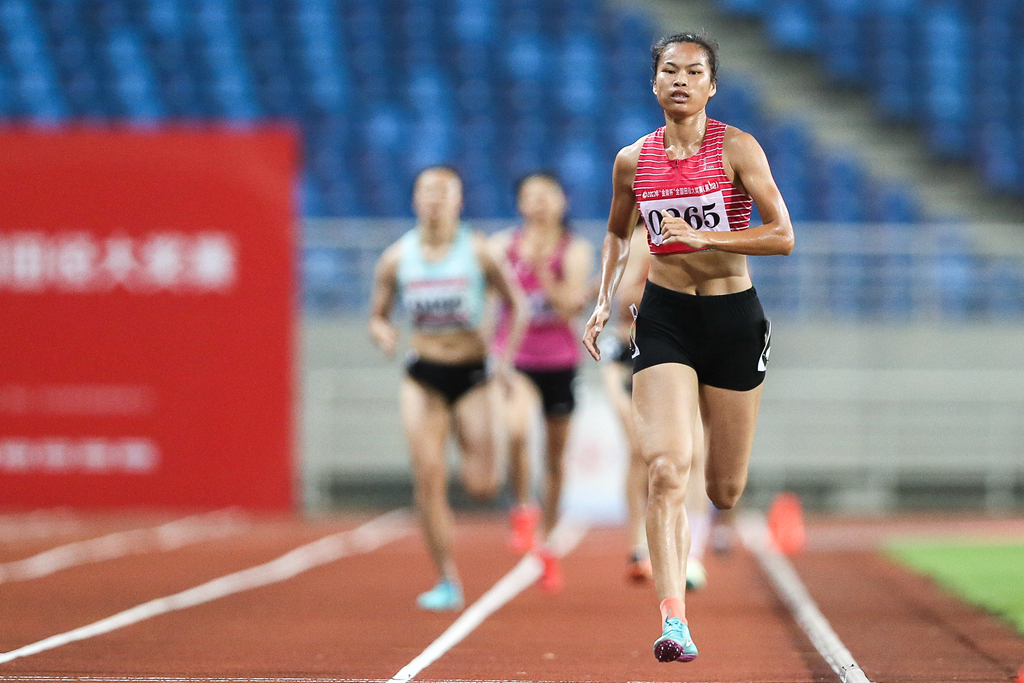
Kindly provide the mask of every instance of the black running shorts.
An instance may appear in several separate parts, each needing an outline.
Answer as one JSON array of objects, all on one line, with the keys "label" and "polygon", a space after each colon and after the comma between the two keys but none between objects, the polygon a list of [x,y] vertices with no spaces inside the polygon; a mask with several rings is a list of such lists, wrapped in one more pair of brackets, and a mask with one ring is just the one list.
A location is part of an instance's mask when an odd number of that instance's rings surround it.
[{"label": "black running shorts", "polygon": [[461,364],[450,364],[438,363],[413,357],[406,368],[408,376],[423,386],[441,394],[449,405],[453,405],[466,393],[471,389],[487,380],[488,374],[484,361]]},{"label": "black running shorts", "polygon": [[648,367],[665,363],[679,363],[693,367],[701,384],[737,391],[749,391],[763,383],[770,350],[770,321],[766,318],[754,288],[733,294],[710,296],[693,295],[670,290],[647,281],[636,322],[635,342],[640,354],[634,359],[633,374]]},{"label": "black running shorts", "polygon": [[540,393],[544,414],[550,417],[568,416],[574,411],[575,405],[574,387],[576,374],[576,367],[566,368],[567,369],[549,370],[529,370],[516,368],[532,381]]}]

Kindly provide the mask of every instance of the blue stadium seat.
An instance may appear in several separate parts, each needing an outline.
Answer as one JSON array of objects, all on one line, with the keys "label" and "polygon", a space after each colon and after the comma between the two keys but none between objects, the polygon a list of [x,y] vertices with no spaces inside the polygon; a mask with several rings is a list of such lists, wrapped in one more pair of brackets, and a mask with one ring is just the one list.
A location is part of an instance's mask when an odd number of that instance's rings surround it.
[{"label": "blue stadium seat", "polygon": [[[579,210],[604,215],[611,160],[618,150],[664,122],[651,94],[648,48],[659,32],[650,14],[593,0],[522,0],[512,5],[492,0],[296,0],[278,4],[255,0],[0,0],[0,53],[10,58],[6,73],[0,58],[0,116],[22,115],[55,122],[69,116],[126,116],[137,121],[218,117],[239,121],[281,117],[297,119],[308,139],[306,204],[319,212],[352,212],[347,196],[368,197],[359,211],[408,215],[407,197],[393,206],[420,166],[447,161],[481,169],[480,186],[490,199],[476,208],[482,213],[514,210],[505,187],[521,174],[546,166],[570,172]],[[732,0],[731,9],[801,18],[806,30],[820,31],[822,17],[861,15],[848,0]],[[729,74],[709,112],[760,137],[768,128],[755,91]],[[771,145],[766,146],[797,215],[810,215],[808,192],[812,147]],[[1019,114],[1018,99],[983,94],[998,123]],[[399,89],[381,66],[396,58],[419,67]],[[1002,0],[988,0],[983,12],[996,43],[1006,10]],[[986,87],[999,88],[1012,66],[1005,58],[987,71]],[[910,17],[910,0],[885,0],[878,11]],[[339,120],[362,123],[356,129],[331,127]],[[414,145],[401,145],[411,132]]]},{"label": "blue stadium seat", "polygon": [[759,139],[762,137],[763,115],[760,109],[758,96],[752,85],[742,80],[730,73],[726,78],[722,78],[716,94],[709,103],[707,109],[709,116],[725,122],[753,135]]},{"label": "blue stadium seat", "polygon": [[1014,131],[1006,120],[988,123],[980,128],[979,164],[983,178],[994,189],[1005,192],[1012,192],[1021,186],[1022,176]]},{"label": "blue stadium seat", "polygon": [[721,0],[721,6],[729,13],[737,16],[746,17],[757,17],[762,16],[766,13],[767,8],[770,4],[770,0]]},{"label": "blue stadium seat", "polygon": [[510,185],[504,181],[491,159],[485,156],[464,154],[458,157],[457,165],[463,176],[465,186],[464,203],[464,213],[467,218],[474,219],[498,218],[508,216],[512,214]]},{"label": "blue stadium seat", "polygon": [[863,222],[866,218],[865,202],[866,188],[866,180],[864,168],[854,159],[845,155],[824,157],[815,174],[817,181],[816,185],[818,205],[817,214],[821,220],[844,223]]},{"label": "blue stadium seat", "polygon": [[820,31],[812,0],[770,0],[770,10],[766,14],[768,32],[773,42],[782,49],[798,52],[812,52],[818,45]]},{"label": "blue stadium seat", "polygon": [[887,180],[878,184],[869,195],[866,219],[872,222],[894,224],[913,224],[922,220],[922,210],[911,188],[903,184],[891,180]]},{"label": "blue stadium seat", "polygon": [[[781,49],[809,51],[818,44],[823,63],[835,82],[843,84],[862,84],[865,71],[858,66],[866,61],[871,75],[871,93],[885,119],[918,123],[936,157],[974,161],[982,178],[999,192],[1015,182],[1014,193],[1024,197],[1024,178],[1014,171],[1007,155],[998,152],[991,141],[993,136],[977,134],[979,124],[1013,125],[1024,119],[1024,62],[1015,53],[1024,40],[1024,5],[1015,0],[717,0],[720,7],[736,15],[763,15],[767,34]],[[871,49],[859,54],[868,45]]]},{"label": "blue stadium seat", "polygon": [[184,32],[184,21],[180,4],[172,0],[150,0],[146,16],[149,25],[157,35],[166,40],[180,39]]},{"label": "blue stadium seat", "polygon": [[[412,175],[428,164],[453,163],[465,174],[467,218],[511,218],[515,213],[513,182],[526,173],[547,168],[563,176],[573,218],[603,219],[607,215],[612,161],[617,150],[664,123],[650,90],[649,44],[661,33],[648,12],[599,0],[292,0],[0,0],[0,119],[58,123],[74,118],[128,118],[137,123],[187,119],[252,120],[286,118],[297,122],[303,134],[304,167],[296,196],[305,215],[409,217]],[[1011,0],[718,0],[728,13],[765,18],[770,37],[783,49],[817,54],[835,82],[855,85],[869,79],[879,110],[892,120],[919,122],[938,154],[974,162],[991,188],[1024,196],[1024,58],[1024,4]],[[757,88],[726,71],[708,113],[753,134],[761,141],[795,221],[869,221],[892,224],[870,229],[851,224],[833,228],[840,250],[828,295],[836,310],[854,316],[910,316],[914,284],[893,274],[910,272],[908,243],[924,212],[910,187],[872,180],[853,156],[823,155],[800,122],[763,112]],[[970,259],[968,246],[950,239],[947,250],[931,262],[934,285],[957,316],[1024,310],[1024,278],[1015,263]],[[303,254],[306,304],[323,309],[362,302],[367,287],[362,253],[326,248]],[[752,266],[770,286],[765,305],[798,313],[797,286],[812,261],[798,253],[786,259],[752,259]],[[416,65],[402,81],[395,78],[391,63]],[[881,246],[869,255],[857,247],[864,239]]]},{"label": "blue stadium seat", "polygon": [[506,177],[514,181],[529,173],[551,165],[549,155],[553,136],[547,118],[537,115],[523,117],[510,122],[507,136],[501,141],[503,165]]},{"label": "blue stadium seat", "polygon": [[413,174],[426,167],[447,163],[453,158],[456,148],[452,118],[430,112],[422,114],[412,127],[411,148],[408,155],[409,159],[409,173]]},{"label": "blue stadium seat", "polygon": [[0,64],[0,121],[5,122],[10,118],[16,115],[20,112],[19,99],[13,87],[9,74],[2,64]]},{"label": "blue stadium seat", "polygon": [[498,29],[498,20],[496,3],[492,1],[480,0],[460,0],[456,5],[452,19],[453,35],[459,42],[478,45],[488,44],[496,38]]},{"label": "blue stadium seat", "polygon": [[867,58],[864,37],[868,24],[868,18],[865,3],[860,0],[824,0],[821,34],[829,39],[820,41],[820,46],[826,68],[835,80],[852,84],[866,81],[866,71],[863,63]]},{"label": "blue stadium seat", "polygon": [[914,98],[912,87],[917,78],[914,72],[914,54],[915,50],[912,19],[899,15],[872,16],[868,22],[872,44],[877,48],[871,52],[871,72],[875,81],[874,96],[879,107],[886,117],[897,120],[910,120],[915,113]]}]

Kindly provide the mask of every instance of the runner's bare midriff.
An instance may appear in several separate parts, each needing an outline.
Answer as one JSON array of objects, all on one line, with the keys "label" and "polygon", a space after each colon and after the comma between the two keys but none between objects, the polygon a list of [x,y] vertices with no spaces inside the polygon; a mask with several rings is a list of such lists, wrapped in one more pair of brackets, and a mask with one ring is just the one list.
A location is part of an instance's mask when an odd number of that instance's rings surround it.
[{"label": "runner's bare midriff", "polygon": [[452,331],[454,332],[422,333],[413,333],[411,340],[412,346],[420,358],[429,361],[447,364],[458,364],[478,362],[486,358],[487,354],[487,347],[481,335],[475,331]]},{"label": "runner's bare midriff", "polygon": [[708,250],[699,252],[668,254],[652,254],[648,279],[655,284],[678,292],[708,296],[730,294],[749,289],[752,285],[745,255]]}]

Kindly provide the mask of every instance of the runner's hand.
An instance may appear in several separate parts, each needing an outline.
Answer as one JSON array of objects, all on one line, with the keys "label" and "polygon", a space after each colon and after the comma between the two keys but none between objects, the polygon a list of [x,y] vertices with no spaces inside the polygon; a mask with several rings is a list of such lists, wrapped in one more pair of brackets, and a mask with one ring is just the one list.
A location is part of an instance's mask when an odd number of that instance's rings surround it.
[{"label": "runner's hand", "polygon": [[601,354],[597,344],[597,338],[610,317],[610,307],[607,305],[599,305],[595,309],[593,314],[587,322],[582,340],[584,346],[596,361],[600,361]]},{"label": "runner's hand", "polygon": [[708,246],[707,235],[696,230],[682,218],[673,216],[665,216],[661,224],[662,234],[662,244],[672,244],[679,243],[695,249],[702,249]]},{"label": "runner's hand", "polygon": [[369,331],[371,338],[374,342],[384,353],[388,358],[393,357],[396,349],[398,333],[396,327],[385,320],[378,318],[371,318],[369,325]]}]

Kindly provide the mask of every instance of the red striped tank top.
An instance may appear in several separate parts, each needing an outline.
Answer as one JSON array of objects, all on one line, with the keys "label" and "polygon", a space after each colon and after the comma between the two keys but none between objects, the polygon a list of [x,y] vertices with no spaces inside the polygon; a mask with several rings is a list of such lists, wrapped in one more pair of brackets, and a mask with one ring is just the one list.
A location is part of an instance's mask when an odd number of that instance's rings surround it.
[{"label": "red striped tank top", "polygon": [[648,242],[652,254],[686,253],[699,250],[677,243],[662,245],[661,222],[665,215],[681,217],[697,230],[723,231],[739,231],[749,228],[752,200],[748,195],[736,189],[726,175],[723,164],[722,153],[726,124],[708,118],[707,130],[699,151],[694,155],[685,159],[668,159],[664,144],[664,127],[648,134],[641,148],[633,188],[641,214],[648,230]]}]

